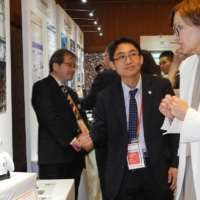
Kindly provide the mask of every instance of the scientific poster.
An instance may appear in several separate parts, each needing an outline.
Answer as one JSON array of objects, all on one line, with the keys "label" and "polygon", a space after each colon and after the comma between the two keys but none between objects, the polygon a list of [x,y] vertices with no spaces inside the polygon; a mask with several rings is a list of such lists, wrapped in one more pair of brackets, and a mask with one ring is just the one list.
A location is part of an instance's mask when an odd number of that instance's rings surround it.
[{"label": "scientific poster", "polygon": [[47,22],[47,46],[48,58],[49,60],[52,55],[56,50],[56,31],[55,27],[51,25]]},{"label": "scientific poster", "polygon": [[0,0],[0,114],[6,111],[6,43],[5,26],[5,7],[4,0]]},{"label": "scientific poster", "polygon": [[42,19],[32,11],[31,12],[31,34],[32,52],[32,67],[33,79],[33,83],[34,83],[43,78],[43,46],[42,29]]}]

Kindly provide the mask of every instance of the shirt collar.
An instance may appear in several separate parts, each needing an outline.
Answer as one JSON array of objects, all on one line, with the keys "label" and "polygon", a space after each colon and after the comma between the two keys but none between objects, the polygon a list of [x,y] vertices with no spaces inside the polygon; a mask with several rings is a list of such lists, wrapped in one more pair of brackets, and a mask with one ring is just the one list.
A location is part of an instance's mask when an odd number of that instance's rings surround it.
[{"label": "shirt collar", "polygon": [[50,74],[55,80],[58,84],[60,86],[65,85],[63,84],[51,74]]},{"label": "shirt collar", "polygon": [[138,82],[135,88],[131,88],[126,85],[123,81],[122,79],[121,81],[124,94],[128,99],[129,97],[129,92],[130,90],[134,90],[134,89],[138,88],[138,91],[141,95],[142,93],[142,79],[141,74]]}]

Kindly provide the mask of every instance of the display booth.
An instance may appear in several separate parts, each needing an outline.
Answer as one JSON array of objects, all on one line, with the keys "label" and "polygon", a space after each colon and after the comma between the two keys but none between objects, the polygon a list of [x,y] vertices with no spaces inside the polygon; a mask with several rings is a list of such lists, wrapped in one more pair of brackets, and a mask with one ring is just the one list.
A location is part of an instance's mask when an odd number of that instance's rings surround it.
[{"label": "display booth", "polygon": [[4,151],[8,152],[11,157],[13,157],[12,136],[12,113],[11,92],[11,68],[10,47],[10,1],[8,0],[0,0],[0,153]]}]

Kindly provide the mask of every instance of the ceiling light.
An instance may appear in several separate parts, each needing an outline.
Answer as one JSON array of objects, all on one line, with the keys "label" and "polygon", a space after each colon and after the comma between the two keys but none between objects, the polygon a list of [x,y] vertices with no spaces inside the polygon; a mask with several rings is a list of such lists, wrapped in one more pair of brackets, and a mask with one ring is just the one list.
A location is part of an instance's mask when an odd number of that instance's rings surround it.
[{"label": "ceiling light", "polygon": [[94,14],[94,9],[88,14],[91,16],[95,15]]},{"label": "ceiling light", "polygon": [[98,17],[94,22],[94,24],[97,24],[98,20]]},{"label": "ceiling light", "polygon": [[97,30],[101,30],[101,25],[99,25],[97,29]]},{"label": "ceiling light", "polygon": [[82,2],[87,2],[87,0],[82,0]]}]

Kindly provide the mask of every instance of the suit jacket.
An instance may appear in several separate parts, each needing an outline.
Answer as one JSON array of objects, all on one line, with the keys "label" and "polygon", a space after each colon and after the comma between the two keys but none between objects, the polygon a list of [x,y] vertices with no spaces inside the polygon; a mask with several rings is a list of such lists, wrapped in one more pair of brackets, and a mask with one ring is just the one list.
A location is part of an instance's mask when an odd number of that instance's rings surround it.
[{"label": "suit jacket", "polygon": [[[94,129],[90,132],[95,148],[103,143],[107,142],[108,146],[108,157],[106,169],[106,181],[107,197],[113,200],[119,190],[124,172],[124,168],[127,164],[127,146],[128,142],[127,137],[127,124],[125,106],[122,86],[120,81],[100,93],[98,95],[96,106],[96,120],[94,123]],[[154,174],[158,183],[164,190],[170,189],[167,180],[169,167],[178,167],[178,160],[177,153],[179,141],[179,134],[174,134],[163,136],[163,132],[160,128],[162,125],[165,117],[160,113],[158,108],[161,101],[166,94],[173,94],[173,90],[169,80],[153,76],[146,75],[142,75],[142,93],[143,115],[143,123],[145,140],[150,161],[151,162]]]},{"label": "suit jacket", "polygon": [[[39,122],[38,139],[38,164],[55,164],[68,163],[72,161],[78,153],[74,149],[69,143],[79,134],[78,130],[79,128],[76,121],[74,114],[70,105],[58,84],[54,78],[50,74],[48,77],[41,80],[35,83],[33,87],[32,100],[32,104],[37,116],[38,124]],[[80,104],[77,95],[71,88],[67,87],[68,91],[76,105]],[[86,118],[85,112],[81,109],[79,109],[80,113],[85,120]]]},{"label": "suit jacket", "polygon": [[97,74],[97,76],[95,78],[93,83],[89,94],[86,98],[82,99],[81,98],[81,103],[82,107],[86,110],[91,110],[95,107],[96,99],[96,95],[103,90],[109,86],[115,83],[120,80],[120,76],[116,73],[117,72],[111,69],[107,69],[109,70],[106,70]]}]

